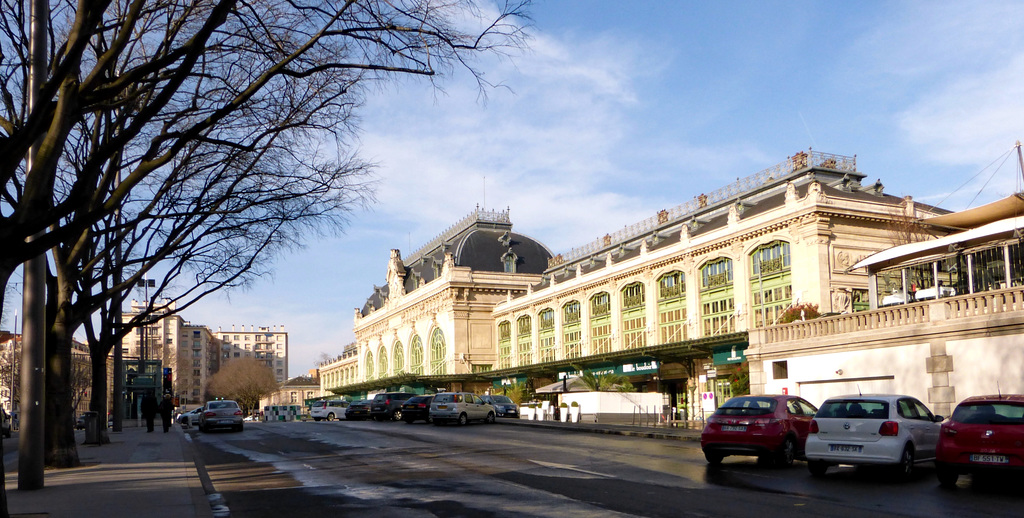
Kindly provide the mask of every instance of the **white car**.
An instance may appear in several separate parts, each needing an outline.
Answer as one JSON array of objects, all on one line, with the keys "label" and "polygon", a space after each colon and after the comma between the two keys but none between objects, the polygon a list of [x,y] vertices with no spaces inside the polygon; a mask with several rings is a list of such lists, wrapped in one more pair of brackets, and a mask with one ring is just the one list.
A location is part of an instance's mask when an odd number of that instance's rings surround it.
[{"label": "white car", "polygon": [[344,400],[323,400],[315,402],[311,405],[311,409],[310,416],[316,421],[324,420],[331,421],[338,419],[345,415],[349,402]]},{"label": "white car", "polygon": [[925,405],[915,398],[904,395],[851,395],[827,399],[820,407],[811,423],[805,449],[805,454],[810,472],[816,476],[824,476],[829,466],[840,464],[865,465],[894,465],[905,478],[910,476],[916,463],[934,460],[942,416],[935,416]]}]

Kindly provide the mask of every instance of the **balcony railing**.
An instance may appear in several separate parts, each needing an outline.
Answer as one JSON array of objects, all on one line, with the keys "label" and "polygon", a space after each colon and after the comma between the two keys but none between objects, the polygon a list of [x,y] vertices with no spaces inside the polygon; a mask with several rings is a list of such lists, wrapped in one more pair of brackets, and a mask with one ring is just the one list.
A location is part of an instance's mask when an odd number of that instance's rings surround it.
[{"label": "balcony railing", "polygon": [[996,291],[991,291],[890,307],[874,310],[821,318],[812,320],[763,328],[765,344],[775,343],[891,328],[930,322],[934,319],[930,312],[932,307],[942,307],[945,315],[944,321],[1014,312],[1024,312],[1024,287],[1015,287]]}]

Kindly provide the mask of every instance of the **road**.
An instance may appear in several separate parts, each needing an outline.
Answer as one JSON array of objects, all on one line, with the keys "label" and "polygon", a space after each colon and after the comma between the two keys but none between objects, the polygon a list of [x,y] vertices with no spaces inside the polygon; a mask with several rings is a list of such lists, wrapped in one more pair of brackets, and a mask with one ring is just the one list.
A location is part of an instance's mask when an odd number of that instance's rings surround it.
[{"label": "road", "polygon": [[215,491],[223,496],[234,518],[278,518],[309,513],[361,517],[606,517],[621,516],[670,517],[686,516],[835,517],[874,516],[1020,516],[1024,498],[1019,489],[1021,480],[987,479],[976,484],[965,476],[956,490],[939,489],[932,469],[924,466],[910,482],[894,479],[885,471],[833,467],[825,479],[812,478],[801,461],[789,469],[760,467],[753,458],[729,457],[720,468],[708,468],[697,442],[660,440],[531,428],[508,422],[463,426],[435,426],[418,423],[325,422],[247,423],[243,433],[188,431]]}]

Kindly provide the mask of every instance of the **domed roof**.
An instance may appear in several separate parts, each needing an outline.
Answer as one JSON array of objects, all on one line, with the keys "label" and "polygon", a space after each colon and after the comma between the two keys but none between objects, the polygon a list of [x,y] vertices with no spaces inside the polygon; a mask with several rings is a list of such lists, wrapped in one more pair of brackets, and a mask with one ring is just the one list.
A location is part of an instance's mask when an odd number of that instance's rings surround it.
[{"label": "domed roof", "polygon": [[[447,252],[451,254],[454,266],[470,268],[474,271],[538,274],[544,273],[553,254],[545,245],[526,235],[514,232],[507,211],[496,212],[482,211],[478,209],[404,260],[399,259],[395,267],[404,273],[401,285],[406,293],[414,291],[422,284],[428,283],[440,276]],[[389,293],[389,285],[374,288],[374,293],[368,298],[360,313],[365,317],[370,311],[381,308]]]}]

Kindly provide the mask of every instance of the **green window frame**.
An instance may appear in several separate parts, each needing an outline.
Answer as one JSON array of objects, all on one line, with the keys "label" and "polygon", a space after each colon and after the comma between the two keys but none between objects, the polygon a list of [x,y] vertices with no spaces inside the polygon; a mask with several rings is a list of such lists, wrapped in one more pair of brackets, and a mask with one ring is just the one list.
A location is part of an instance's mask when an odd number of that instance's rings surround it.
[{"label": "green window frame", "polygon": [[735,331],[735,306],[733,276],[733,260],[726,258],[721,258],[705,264],[701,269],[701,287],[700,291],[702,330],[705,337],[731,333]]},{"label": "green window frame", "polygon": [[792,279],[790,261],[790,244],[784,241],[774,241],[759,247],[750,254],[751,272],[750,288],[751,292],[751,314],[753,327],[758,328],[774,324],[791,305],[793,301]]},{"label": "green window frame", "polygon": [[582,338],[581,311],[581,304],[577,301],[571,301],[563,305],[562,312],[563,316],[562,327],[563,351],[565,359],[577,358],[582,356],[582,350],[581,346]]},{"label": "green window frame", "polygon": [[511,327],[511,322],[507,321],[503,321],[498,324],[499,363],[499,368],[508,368],[512,366],[512,350]]},{"label": "green window frame", "polygon": [[591,297],[590,302],[591,313],[590,324],[590,335],[591,349],[590,354],[601,354],[611,352],[611,308],[610,295],[606,292],[601,292]]},{"label": "green window frame", "polygon": [[621,291],[622,309],[622,323],[623,349],[632,349],[646,346],[646,326],[645,287],[643,283],[637,282],[623,287]]},{"label": "green window frame", "polygon": [[556,357],[555,340],[555,314],[553,310],[549,308],[541,311],[538,316],[539,349],[540,361],[545,362],[555,361]]},{"label": "green window frame", "polygon": [[431,335],[430,346],[431,375],[441,375],[446,374],[446,366],[445,362],[446,352],[446,343],[442,332],[440,328],[435,328]]},{"label": "green window frame", "polygon": [[517,365],[528,365],[532,363],[532,319],[527,315],[517,318]]},{"label": "green window frame", "polygon": [[366,379],[369,380],[374,378],[374,369],[373,356],[372,352],[368,351],[365,356],[364,363],[366,375]]},{"label": "green window frame", "polygon": [[680,271],[672,271],[661,276],[658,280],[658,307],[659,343],[664,344],[685,341],[687,337],[687,310],[685,292],[685,275]]},{"label": "green window frame", "polygon": [[378,364],[377,373],[378,371],[378,376],[382,378],[387,377],[388,373],[388,356],[386,348],[383,346],[381,346],[378,351],[377,358]]},{"label": "green window frame", "polygon": [[410,345],[410,364],[409,368],[411,373],[416,374],[423,374],[424,370],[424,358],[422,341],[419,335],[414,335]]},{"label": "green window frame", "polygon": [[396,341],[392,347],[392,366],[394,374],[401,374],[404,370],[404,348],[401,341]]}]

